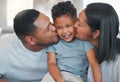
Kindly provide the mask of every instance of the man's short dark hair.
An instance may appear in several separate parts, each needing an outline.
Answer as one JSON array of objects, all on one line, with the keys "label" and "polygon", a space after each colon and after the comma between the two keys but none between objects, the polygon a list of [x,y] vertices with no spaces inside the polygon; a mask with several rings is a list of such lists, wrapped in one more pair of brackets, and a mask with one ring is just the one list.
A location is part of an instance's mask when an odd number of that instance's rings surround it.
[{"label": "man's short dark hair", "polygon": [[69,1],[65,1],[67,2],[60,2],[57,4],[53,6],[51,12],[52,10],[52,17],[54,21],[57,17],[59,17],[63,15],[67,15],[65,14],[72,16],[76,21],[77,17],[77,14],[76,9],[73,4]]},{"label": "man's short dark hair", "polygon": [[28,10],[24,10],[20,12],[15,16],[14,21],[14,30],[16,34],[21,41],[24,41],[25,36],[30,35],[36,28],[35,24],[34,26],[34,21],[36,20],[40,13],[39,11],[32,9],[26,9]]}]

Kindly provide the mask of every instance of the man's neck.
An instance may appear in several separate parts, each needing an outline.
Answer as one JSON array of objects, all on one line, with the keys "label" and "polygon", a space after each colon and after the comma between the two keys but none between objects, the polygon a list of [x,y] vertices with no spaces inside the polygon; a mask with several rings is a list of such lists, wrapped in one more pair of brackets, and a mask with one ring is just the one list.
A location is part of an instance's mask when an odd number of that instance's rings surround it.
[{"label": "man's neck", "polygon": [[36,52],[41,50],[42,49],[46,47],[47,46],[34,46],[36,45],[33,46],[25,44],[23,44],[26,48],[32,51]]}]

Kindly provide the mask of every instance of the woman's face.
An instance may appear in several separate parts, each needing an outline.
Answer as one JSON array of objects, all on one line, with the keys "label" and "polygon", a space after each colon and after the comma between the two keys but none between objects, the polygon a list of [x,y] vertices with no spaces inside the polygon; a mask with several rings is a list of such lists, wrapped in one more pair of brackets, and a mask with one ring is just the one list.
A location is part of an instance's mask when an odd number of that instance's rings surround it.
[{"label": "woman's face", "polygon": [[70,16],[67,15],[63,15],[55,19],[54,24],[57,30],[58,36],[65,41],[68,42],[72,41],[74,39],[75,33],[74,23],[75,23],[74,19]]},{"label": "woman's face", "polygon": [[90,39],[92,34],[90,28],[87,23],[87,18],[86,17],[85,10],[83,10],[79,15],[77,22],[74,24],[74,26],[76,29],[76,38],[78,38],[82,40],[89,40]]}]

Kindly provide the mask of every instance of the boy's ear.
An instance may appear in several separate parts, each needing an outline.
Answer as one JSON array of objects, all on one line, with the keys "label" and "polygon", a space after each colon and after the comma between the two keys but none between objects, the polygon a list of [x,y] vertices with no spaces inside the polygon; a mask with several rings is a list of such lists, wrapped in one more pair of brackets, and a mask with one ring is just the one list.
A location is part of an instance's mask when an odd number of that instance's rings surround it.
[{"label": "boy's ear", "polygon": [[93,39],[95,39],[99,37],[100,35],[100,30],[97,30],[92,33]]},{"label": "boy's ear", "polygon": [[35,45],[35,42],[33,37],[31,36],[25,36],[25,40],[27,44],[31,45]]}]

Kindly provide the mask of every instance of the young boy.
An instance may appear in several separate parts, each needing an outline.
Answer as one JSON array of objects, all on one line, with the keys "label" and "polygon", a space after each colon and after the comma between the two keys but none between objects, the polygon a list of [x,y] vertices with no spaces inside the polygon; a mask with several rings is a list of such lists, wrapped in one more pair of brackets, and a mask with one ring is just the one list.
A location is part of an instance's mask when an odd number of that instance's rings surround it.
[{"label": "young boy", "polygon": [[[57,30],[58,35],[60,39],[58,43],[50,46],[48,49],[48,68],[50,75],[48,73],[47,75],[42,82],[85,82],[87,78],[86,77],[86,70],[88,66],[88,60],[93,70],[93,75],[97,75],[100,74],[101,76],[100,68],[97,60],[95,54],[94,47],[90,43],[86,41],[82,41],[78,39],[75,39],[75,31],[74,24],[77,18],[76,9],[71,3],[72,2],[68,1],[66,2],[61,2],[56,5],[52,8],[52,15],[54,24]],[[98,77],[94,79],[98,79],[102,77]],[[50,77],[51,74],[52,78]],[[44,80],[47,79],[48,81]],[[97,73],[96,71],[97,69]]]}]

